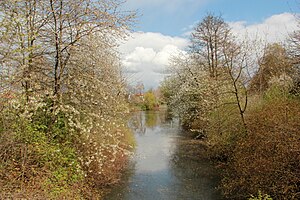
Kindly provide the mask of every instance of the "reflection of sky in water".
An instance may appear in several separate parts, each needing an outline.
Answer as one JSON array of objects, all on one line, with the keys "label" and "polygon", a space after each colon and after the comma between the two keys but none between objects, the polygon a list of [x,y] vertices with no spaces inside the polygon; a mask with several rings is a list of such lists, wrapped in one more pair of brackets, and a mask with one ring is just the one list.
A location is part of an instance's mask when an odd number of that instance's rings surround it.
[{"label": "reflection of sky in water", "polygon": [[[133,120],[129,124],[135,132],[137,146],[131,167],[129,167],[128,174],[124,179],[124,182],[115,187],[111,193],[104,199],[109,200],[183,200],[188,199],[211,200],[220,199],[218,194],[214,189],[216,182],[210,177],[209,173],[201,173],[201,171],[211,170],[211,166],[205,162],[199,167],[199,163],[195,163],[188,160],[181,160],[185,163],[175,164],[170,160],[180,152],[177,142],[179,138],[180,129],[177,122],[166,121],[165,112],[138,112],[133,116]],[[204,169],[200,171],[196,170]]]},{"label": "reflection of sky in water", "polygon": [[171,155],[172,138],[168,135],[158,135],[162,129],[158,127],[154,129],[147,129],[145,135],[141,136],[137,134],[136,138],[138,146],[137,146],[135,159],[136,163],[136,172],[138,173],[149,172],[160,171],[164,170],[168,168],[169,158]]}]

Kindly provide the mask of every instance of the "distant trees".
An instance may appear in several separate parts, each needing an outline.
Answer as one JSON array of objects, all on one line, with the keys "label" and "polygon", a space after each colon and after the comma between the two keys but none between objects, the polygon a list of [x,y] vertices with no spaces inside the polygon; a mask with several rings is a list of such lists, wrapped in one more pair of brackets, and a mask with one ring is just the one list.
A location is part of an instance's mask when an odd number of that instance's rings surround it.
[{"label": "distant trees", "polygon": [[155,95],[152,90],[147,91],[144,95],[144,104],[146,108],[146,110],[154,110],[156,106],[157,108],[158,104],[158,101]]}]

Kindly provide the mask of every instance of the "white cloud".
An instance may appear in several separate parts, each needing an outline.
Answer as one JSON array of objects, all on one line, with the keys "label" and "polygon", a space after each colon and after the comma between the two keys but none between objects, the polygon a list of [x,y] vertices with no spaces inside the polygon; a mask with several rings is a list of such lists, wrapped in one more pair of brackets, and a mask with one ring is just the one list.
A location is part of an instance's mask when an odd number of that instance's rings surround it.
[{"label": "white cloud", "polygon": [[161,65],[159,66],[166,65],[168,64],[170,59],[170,55],[174,55],[179,53],[181,50],[178,48],[179,47],[172,44],[167,44],[169,45],[164,46],[162,50],[157,53],[153,61],[156,65]]},{"label": "white cloud", "polygon": [[137,47],[152,48],[156,51],[157,51],[169,44],[172,44],[178,47],[178,48],[182,48],[186,47],[187,43],[186,39],[179,37],[175,37],[164,35],[160,33],[146,32],[134,32],[127,41],[123,44],[122,44],[120,48],[121,52],[126,53],[131,52]]},{"label": "white cloud", "polygon": [[146,32],[148,33],[140,32],[136,32],[131,35],[128,41],[120,46],[120,50],[123,54],[123,65],[125,68],[125,73],[130,74],[131,80],[133,75],[136,79],[136,83],[141,78],[147,88],[156,87],[166,74],[166,68],[169,63],[170,56],[180,52],[184,51],[188,44],[188,40],[178,37],[174,37],[168,36],[158,33]]},{"label": "white cloud", "polygon": [[245,21],[229,22],[230,27],[231,26],[233,33],[242,38],[246,36],[253,39],[257,37],[257,39],[261,39],[267,42],[284,42],[284,41],[291,32],[297,30],[298,26],[297,18],[294,14],[288,13],[284,13],[280,14],[274,15],[266,19],[261,23],[253,24],[250,25]]},{"label": "white cloud", "polygon": [[156,55],[156,52],[151,48],[147,48],[138,46],[138,47],[135,48],[135,50],[125,57],[125,60],[129,62],[139,64],[137,63],[148,62],[154,61],[153,60]]}]

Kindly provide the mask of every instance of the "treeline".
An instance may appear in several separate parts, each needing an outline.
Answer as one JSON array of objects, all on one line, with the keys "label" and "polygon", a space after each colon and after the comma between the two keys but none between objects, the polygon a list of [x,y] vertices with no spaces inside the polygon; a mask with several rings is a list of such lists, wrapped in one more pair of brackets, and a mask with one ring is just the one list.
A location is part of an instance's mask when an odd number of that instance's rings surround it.
[{"label": "treeline", "polygon": [[150,89],[145,92],[144,93],[144,88],[143,84],[139,83],[134,87],[130,86],[128,86],[128,96],[127,94],[128,103],[130,104],[131,110],[135,111],[136,110],[150,111],[159,110],[160,105],[164,103],[161,100],[161,93],[159,89],[153,90],[154,89]]},{"label": "treeline", "polygon": [[96,199],[101,196],[101,187],[115,182],[119,179],[120,170],[125,164],[126,156],[131,148],[131,143],[130,135],[126,125],[126,113],[128,109],[125,96],[124,78],[121,76],[120,61],[117,50],[118,42],[126,37],[135,18],[135,12],[123,12],[121,8],[123,1],[109,0],[101,1],[85,0],[3,0],[0,3],[0,134],[0,199],[7,199]]},{"label": "treeline", "polygon": [[245,199],[257,194],[268,194],[275,199],[300,199],[300,167],[300,133],[300,70],[299,66],[300,40],[300,30],[296,32],[287,40],[286,44],[262,44],[233,34],[228,24],[220,17],[209,14],[196,26],[191,34],[191,44],[187,53],[174,56],[171,60],[170,70],[173,73],[162,82],[162,91],[173,114],[179,116],[181,122],[184,127],[197,133],[197,138],[205,138],[210,148],[212,158],[220,162],[225,171],[222,183],[222,192],[231,199]]}]

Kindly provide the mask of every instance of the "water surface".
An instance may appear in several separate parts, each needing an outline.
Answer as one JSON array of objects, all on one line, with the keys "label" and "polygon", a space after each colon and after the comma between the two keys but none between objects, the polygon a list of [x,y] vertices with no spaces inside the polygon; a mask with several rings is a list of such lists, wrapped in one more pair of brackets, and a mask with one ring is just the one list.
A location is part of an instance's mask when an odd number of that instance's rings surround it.
[{"label": "water surface", "polygon": [[136,138],[137,146],[135,153],[130,163],[121,183],[112,188],[112,192],[105,197],[106,200],[185,200],[214,200],[221,199],[221,194],[216,190],[219,180],[219,175],[207,159],[199,159],[201,152],[205,152],[201,145],[194,144],[184,136],[183,132],[177,120],[169,120],[165,111],[160,111],[152,112],[139,112],[135,113],[130,121],[130,125],[134,132]]}]

